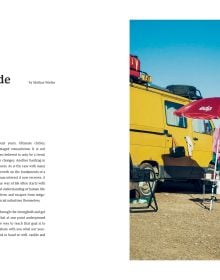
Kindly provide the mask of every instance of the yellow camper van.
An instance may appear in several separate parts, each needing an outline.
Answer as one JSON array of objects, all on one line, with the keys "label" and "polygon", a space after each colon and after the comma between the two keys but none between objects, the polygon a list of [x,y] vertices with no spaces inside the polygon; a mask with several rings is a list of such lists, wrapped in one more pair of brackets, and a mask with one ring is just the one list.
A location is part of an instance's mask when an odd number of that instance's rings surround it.
[{"label": "yellow camper van", "polygon": [[194,87],[186,86],[169,86],[166,88],[162,88],[155,86],[138,76],[130,79],[130,152],[133,163],[144,168],[152,168],[155,172],[160,180],[197,180],[203,177],[205,169],[207,168],[212,157],[212,135],[214,127],[213,122],[206,120],[193,120],[175,116],[173,112],[183,106],[194,100],[202,97],[198,96],[193,98],[185,96],[176,89],[195,89]]}]

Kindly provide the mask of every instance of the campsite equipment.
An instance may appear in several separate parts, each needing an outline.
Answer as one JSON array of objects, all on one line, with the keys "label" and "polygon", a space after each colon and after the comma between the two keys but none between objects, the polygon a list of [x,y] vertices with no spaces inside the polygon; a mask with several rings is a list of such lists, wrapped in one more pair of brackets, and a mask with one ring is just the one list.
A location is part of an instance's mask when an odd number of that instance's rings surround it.
[{"label": "campsite equipment", "polygon": [[218,180],[217,183],[216,194],[220,194],[220,180]]},{"label": "campsite equipment", "polygon": [[[145,211],[150,207],[152,207],[155,212],[158,210],[158,207],[155,195],[155,191],[157,182],[155,173],[152,168],[141,169],[140,167],[134,166],[130,155],[130,183],[135,184],[136,189],[139,193],[139,199],[137,200],[135,199],[135,206],[130,206],[130,211],[133,212]],[[142,204],[142,207],[137,205]],[[134,201],[130,201],[130,203],[134,202]]]},{"label": "campsite equipment", "polygon": [[[213,207],[214,203],[215,199],[216,201],[215,192],[217,191],[218,185],[219,180],[214,179],[210,179],[204,178],[203,180],[202,178],[203,188],[203,204],[206,208],[205,203],[206,202],[210,203],[209,204],[209,210],[211,211]],[[211,187],[211,197],[210,199],[206,199],[205,197],[206,191],[206,187]]]},{"label": "campsite equipment", "polygon": [[202,98],[201,92],[195,87],[194,86],[184,85],[170,85],[166,87],[171,93],[187,98],[193,100],[197,100]]},{"label": "campsite equipment", "polygon": [[130,76],[137,78],[141,77],[140,76],[140,61],[137,56],[131,55],[130,56]]},{"label": "campsite equipment", "polygon": [[140,61],[138,57],[134,55],[130,55],[130,82],[135,82],[139,84],[143,84],[147,85],[147,84],[152,82],[152,77],[147,74],[146,72],[140,71]]},{"label": "campsite equipment", "polygon": [[220,118],[220,97],[213,97],[209,98],[205,98],[194,101],[180,108],[174,112],[175,115],[180,117],[183,116],[188,118],[199,119],[207,120],[216,119]]}]

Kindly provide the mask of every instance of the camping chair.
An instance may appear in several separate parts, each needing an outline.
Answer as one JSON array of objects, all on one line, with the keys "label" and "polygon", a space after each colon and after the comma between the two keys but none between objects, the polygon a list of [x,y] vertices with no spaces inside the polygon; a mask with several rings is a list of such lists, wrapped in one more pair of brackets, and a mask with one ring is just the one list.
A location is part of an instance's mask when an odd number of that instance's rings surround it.
[{"label": "camping chair", "polygon": [[[155,195],[156,184],[157,182],[155,172],[151,169],[142,169],[133,165],[131,157],[130,158],[130,184],[135,185],[135,189],[138,193],[139,199],[133,199],[133,201],[130,200],[130,212],[142,212],[146,211],[151,207],[155,213],[158,209],[158,207]],[[134,205],[134,201],[136,202]]]}]

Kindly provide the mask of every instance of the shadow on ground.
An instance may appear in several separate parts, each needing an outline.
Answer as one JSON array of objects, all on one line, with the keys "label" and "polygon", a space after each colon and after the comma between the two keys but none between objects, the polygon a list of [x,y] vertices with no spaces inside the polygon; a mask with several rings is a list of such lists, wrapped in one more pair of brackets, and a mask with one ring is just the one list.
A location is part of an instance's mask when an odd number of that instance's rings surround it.
[{"label": "shadow on ground", "polygon": [[[202,194],[203,190],[202,185],[199,181],[195,180],[193,181],[173,181],[159,182],[157,186],[156,192],[164,192],[173,193],[198,194]],[[207,192],[211,192],[211,186],[206,186],[206,190]]]}]

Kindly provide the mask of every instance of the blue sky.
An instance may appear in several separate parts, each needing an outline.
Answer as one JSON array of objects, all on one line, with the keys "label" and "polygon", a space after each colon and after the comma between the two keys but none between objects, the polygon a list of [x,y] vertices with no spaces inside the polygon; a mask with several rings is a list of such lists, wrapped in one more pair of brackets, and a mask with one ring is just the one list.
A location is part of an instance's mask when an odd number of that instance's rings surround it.
[{"label": "blue sky", "polygon": [[146,72],[153,77],[153,83],[163,87],[172,84],[183,84],[192,85],[198,88],[201,92],[203,97],[220,96],[220,20],[130,20],[130,53],[138,56],[141,61],[141,70]]}]

